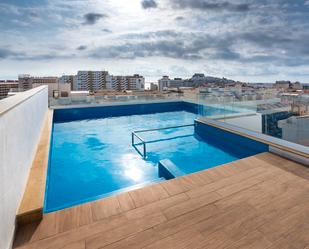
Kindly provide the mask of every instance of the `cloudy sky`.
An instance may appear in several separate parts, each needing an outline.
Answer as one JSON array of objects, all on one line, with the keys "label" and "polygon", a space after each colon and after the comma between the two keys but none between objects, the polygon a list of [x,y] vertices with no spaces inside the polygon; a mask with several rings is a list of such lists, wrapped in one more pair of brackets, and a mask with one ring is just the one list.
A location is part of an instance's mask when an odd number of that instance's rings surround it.
[{"label": "cloudy sky", "polygon": [[28,73],[41,76],[52,75],[73,74],[78,70],[107,70],[114,74],[128,74],[139,73],[144,75],[148,81],[155,79],[165,74],[175,77],[189,77],[195,72],[201,72],[209,75],[253,82],[272,82],[279,79],[299,80],[303,82],[309,82],[309,0],[106,0],[0,0],[0,79],[15,79],[19,73]]}]

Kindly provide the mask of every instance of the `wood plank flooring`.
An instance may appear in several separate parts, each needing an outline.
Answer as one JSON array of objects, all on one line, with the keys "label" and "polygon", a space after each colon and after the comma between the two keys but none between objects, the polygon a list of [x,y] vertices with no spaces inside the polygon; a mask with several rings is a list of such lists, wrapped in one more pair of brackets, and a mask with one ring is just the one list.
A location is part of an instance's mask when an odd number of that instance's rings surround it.
[{"label": "wood plank flooring", "polygon": [[309,169],[304,166],[269,153],[263,153],[258,155],[200,172],[128,192],[115,196],[44,215],[43,221],[19,227],[15,239],[14,248],[27,249],[85,249],[156,248],[225,249],[276,249],[302,249],[309,248]]}]

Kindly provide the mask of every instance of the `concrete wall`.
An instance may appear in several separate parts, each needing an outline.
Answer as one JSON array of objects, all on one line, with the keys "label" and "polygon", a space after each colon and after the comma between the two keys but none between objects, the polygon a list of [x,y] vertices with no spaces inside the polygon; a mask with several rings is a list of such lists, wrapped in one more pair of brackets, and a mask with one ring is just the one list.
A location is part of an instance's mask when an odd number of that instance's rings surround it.
[{"label": "concrete wall", "polygon": [[28,175],[37,146],[39,139],[42,127],[48,108],[48,90],[46,86],[42,86],[16,95],[0,101],[0,249],[6,249],[10,248],[14,234],[15,226],[15,217],[24,192]]}]

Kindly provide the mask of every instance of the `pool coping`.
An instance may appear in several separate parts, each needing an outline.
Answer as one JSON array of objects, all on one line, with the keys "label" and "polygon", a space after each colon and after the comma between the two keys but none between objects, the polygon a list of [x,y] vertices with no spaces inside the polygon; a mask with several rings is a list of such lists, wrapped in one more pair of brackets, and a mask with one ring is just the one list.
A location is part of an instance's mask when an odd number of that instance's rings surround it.
[{"label": "pool coping", "polygon": [[17,225],[27,224],[31,222],[41,220],[43,215],[43,209],[44,203],[47,172],[49,158],[50,148],[50,144],[52,132],[53,114],[53,110],[49,109],[46,114],[42,129],[40,133],[40,139],[38,143],[36,152],[29,174],[25,190],[18,210],[16,216],[16,221]]},{"label": "pool coping", "polygon": [[155,100],[135,101],[127,101],[107,102],[99,103],[89,104],[91,103],[82,104],[59,106],[51,106],[48,108],[56,110],[66,109],[85,108],[101,107],[118,106],[128,105],[149,104],[164,103],[183,102],[188,102],[181,99],[164,99],[160,100]]},{"label": "pool coping", "polygon": [[140,189],[146,187],[150,185],[158,184],[163,181],[162,179],[158,178],[159,179],[147,181],[130,186],[126,187],[116,190],[102,194],[91,197],[81,200],[63,205],[58,207],[52,208],[48,210],[45,209],[46,206],[43,207],[43,214],[47,214],[65,209],[72,208],[75,206],[84,205],[82,204],[93,202],[110,197],[131,191]]},{"label": "pool coping", "polygon": [[[267,135],[263,134],[236,126],[231,124],[216,120],[214,120],[206,118],[201,118],[201,117],[194,120],[198,122],[218,128],[229,132],[249,138],[268,145],[275,148],[279,149],[288,153],[296,154],[296,155],[309,159],[309,149],[308,147],[291,142],[287,141]],[[289,159],[293,160],[292,158]]]}]

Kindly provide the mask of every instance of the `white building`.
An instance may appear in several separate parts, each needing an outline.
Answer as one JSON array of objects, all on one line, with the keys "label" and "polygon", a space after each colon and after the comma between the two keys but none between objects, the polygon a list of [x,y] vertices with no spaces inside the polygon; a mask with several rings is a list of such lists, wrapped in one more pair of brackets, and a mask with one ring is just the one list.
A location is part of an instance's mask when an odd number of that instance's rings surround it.
[{"label": "white building", "polygon": [[163,91],[169,87],[170,83],[170,81],[169,76],[163,76],[161,80],[160,78],[158,81],[159,89],[159,91]]}]

